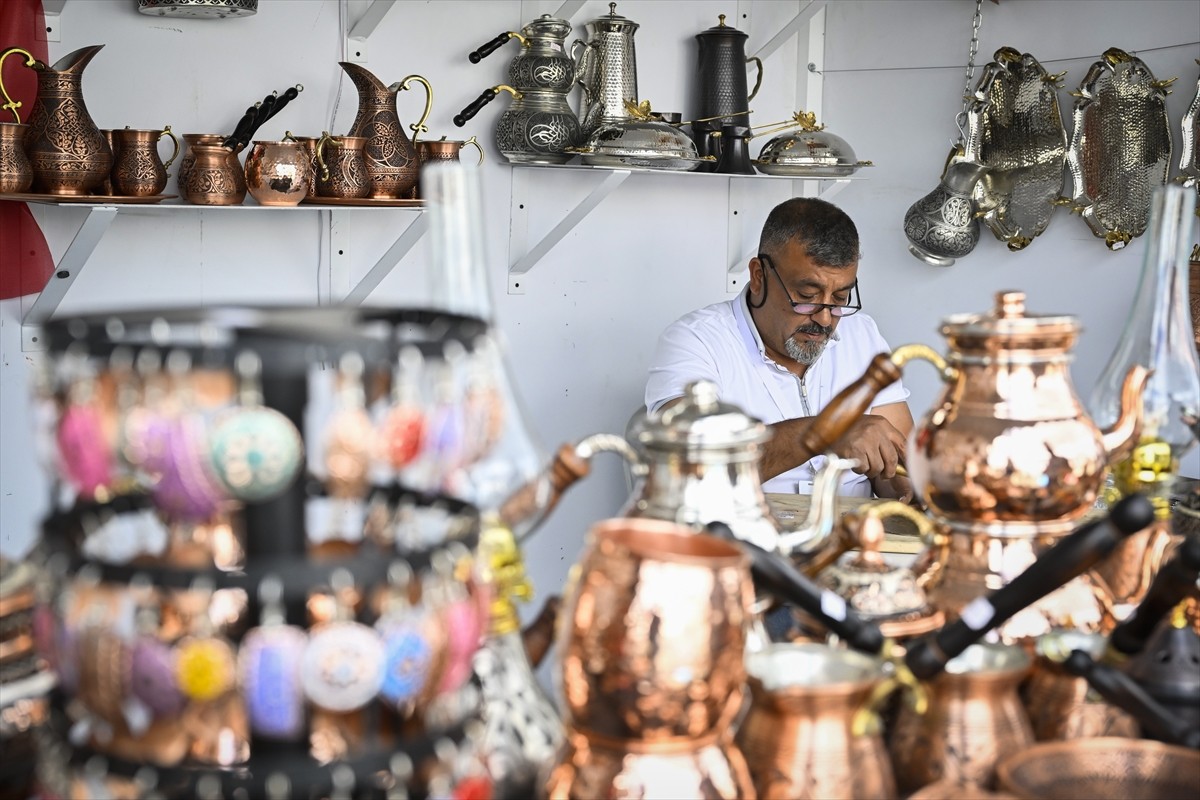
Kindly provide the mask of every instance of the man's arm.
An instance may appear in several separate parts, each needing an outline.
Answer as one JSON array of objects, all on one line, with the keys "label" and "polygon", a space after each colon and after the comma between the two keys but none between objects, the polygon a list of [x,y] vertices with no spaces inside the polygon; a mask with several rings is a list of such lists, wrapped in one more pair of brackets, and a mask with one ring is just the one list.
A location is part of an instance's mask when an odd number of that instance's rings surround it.
[{"label": "man's arm", "polygon": [[[830,447],[831,451],[844,458],[854,458],[860,462],[859,473],[873,479],[894,477],[897,464],[903,463],[907,432],[913,425],[905,403],[897,403],[880,407],[858,419],[846,434]],[[775,435],[763,447],[763,455],[760,461],[760,473],[764,481],[795,468],[816,454],[801,451],[798,443],[801,435],[812,423],[813,417],[799,417],[770,425]],[[903,431],[896,423],[905,426]]]}]

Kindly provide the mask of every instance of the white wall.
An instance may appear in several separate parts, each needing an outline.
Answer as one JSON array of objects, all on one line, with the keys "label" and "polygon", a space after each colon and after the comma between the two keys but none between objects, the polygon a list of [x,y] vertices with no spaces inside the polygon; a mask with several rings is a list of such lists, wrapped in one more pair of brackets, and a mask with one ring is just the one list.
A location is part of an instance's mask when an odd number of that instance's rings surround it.
[{"label": "white wall", "polygon": [[[367,67],[387,83],[420,72],[436,87],[432,134],[478,135],[489,151],[484,170],[491,274],[498,320],[511,345],[510,360],[531,423],[547,449],[598,431],[620,432],[641,397],[644,372],[658,332],[679,314],[726,297],[726,253],[751,246],[766,211],[792,189],[788,181],[745,181],[732,202],[725,178],[636,174],[608,198],[523,280],[525,294],[509,295],[505,266],[523,253],[508,251],[514,173],[493,148],[490,131],[507,100],[500,98],[460,131],[451,117],[486,87],[502,82],[514,44],[473,66],[465,54],[496,34],[556,10],[558,2],[400,1],[370,38]],[[973,7],[971,0],[833,1],[828,4],[823,121],[877,166],[835,198],[857,221],[863,240],[862,279],[868,308],[892,344],[921,341],[942,348],[935,324],[946,313],[986,310],[998,289],[1025,289],[1031,311],[1076,313],[1087,328],[1076,351],[1075,381],[1085,398],[1119,336],[1139,271],[1143,241],[1109,253],[1079,219],[1061,212],[1028,250],[1013,255],[986,232],[975,252],[950,269],[929,268],[907,254],[900,223],[906,207],[933,187],[954,134]],[[340,69],[339,4],[334,0],[262,0],[255,18],[220,21],[168,20],[138,15],[133,0],[69,0],[60,19],[62,41],[51,45],[52,59],[88,43],[108,43],[84,75],[85,101],[100,127],[172,125],[177,132],[229,130],[251,101],[299,81],[306,92],[260,132],[259,138],[348,130],[356,108],[356,91]],[[64,314],[108,307],[235,303],[309,303],[330,297],[332,281],[320,216],[314,212],[242,213],[121,214],[61,307]],[[1181,76],[1168,105],[1175,126],[1194,91],[1200,36],[1200,4],[1194,0],[1007,0],[984,4],[979,63],[1004,44],[1032,53],[1075,89],[1090,64],[1110,45],[1141,52],[1158,78]],[[692,111],[696,33],[714,24],[719,13],[750,34],[752,51],[798,8],[798,2],[624,0],[617,11],[642,24],[636,36],[640,94],[660,110]],[[29,546],[42,511],[45,481],[32,465],[27,396],[31,357],[20,350],[19,318],[34,298],[0,304],[0,551],[17,556]],[[586,527],[617,510],[626,492],[618,463],[602,460],[528,546],[528,561],[542,596],[556,590],[577,555]],[[515,225],[526,225],[530,241],[548,230],[597,180],[587,173],[538,170],[519,178]],[[768,60],[762,93],[752,104],[758,124],[786,118],[793,112],[807,54],[794,41]],[[408,218],[372,212],[356,215],[350,233],[354,277],[368,270]],[[419,245],[368,300],[373,304],[411,303],[427,253]],[[34,208],[55,256],[60,257],[85,213],[79,209]],[[916,414],[928,407],[938,389],[931,371],[916,365],[907,376]],[[606,12],[608,3],[590,0],[574,18],[579,37],[587,20]],[[401,119],[415,122],[420,98],[401,96]],[[740,241],[728,242],[729,222],[745,219]],[[366,4],[351,0],[346,13],[352,25]],[[1059,95],[1068,119],[1071,97]]]}]

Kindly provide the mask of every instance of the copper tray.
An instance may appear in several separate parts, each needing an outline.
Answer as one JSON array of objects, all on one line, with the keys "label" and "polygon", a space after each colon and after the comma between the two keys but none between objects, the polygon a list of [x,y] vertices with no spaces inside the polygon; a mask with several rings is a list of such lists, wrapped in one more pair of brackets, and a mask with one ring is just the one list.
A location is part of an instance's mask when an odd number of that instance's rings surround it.
[{"label": "copper tray", "polygon": [[392,198],[341,198],[320,196],[316,198],[303,200],[301,204],[313,205],[349,206],[368,207],[402,207],[417,208],[424,207],[425,203],[424,199]]},{"label": "copper tray", "polygon": [[77,195],[63,195],[24,193],[0,193],[0,200],[6,200],[24,202],[89,204],[110,205],[133,204],[156,204],[168,199],[178,198],[176,194],[165,194],[150,196]]},{"label": "copper tray", "polygon": [[973,191],[986,225],[1011,251],[1021,250],[1047,228],[1062,189],[1068,141],[1057,97],[1057,76],[1049,74],[1033,56],[1005,46],[995,52],[993,61],[986,66],[974,94],[967,114],[968,124],[965,159],[989,167]]}]

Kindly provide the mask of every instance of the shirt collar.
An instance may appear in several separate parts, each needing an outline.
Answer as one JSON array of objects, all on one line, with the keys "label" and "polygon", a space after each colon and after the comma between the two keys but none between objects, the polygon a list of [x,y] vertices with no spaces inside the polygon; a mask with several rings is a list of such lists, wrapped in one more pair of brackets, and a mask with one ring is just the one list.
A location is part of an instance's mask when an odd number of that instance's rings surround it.
[{"label": "shirt collar", "polygon": [[[766,352],[764,343],[749,310],[749,285],[748,281],[740,296],[734,303],[734,311],[739,323],[748,334],[763,362],[779,366]],[[822,355],[836,345],[840,340],[840,330],[835,329]]]}]

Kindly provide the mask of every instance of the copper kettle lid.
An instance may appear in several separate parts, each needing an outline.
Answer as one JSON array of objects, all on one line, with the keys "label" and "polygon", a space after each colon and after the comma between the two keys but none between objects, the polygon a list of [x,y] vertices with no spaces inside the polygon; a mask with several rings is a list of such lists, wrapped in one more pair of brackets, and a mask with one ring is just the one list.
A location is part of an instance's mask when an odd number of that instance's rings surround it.
[{"label": "copper kettle lid", "polygon": [[656,413],[645,415],[634,424],[631,434],[639,444],[651,449],[736,450],[767,441],[772,434],[765,424],[741,411],[737,406],[720,401],[715,383],[701,380],[687,384],[682,401]]},{"label": "copper kettle lid", "polygon": [[1042,315],[1026,313],[1025,294],[1019,291],[1001,291],[996,294],[996,304],[993,310],[980,314],[965,314],[953,315],[944,319],[940,331],[954,349],[965,350],[985,349],[992,352],[998,349],[1069,349],[1080,332],[1079,320],[1074,316],[1059,314]]}]

